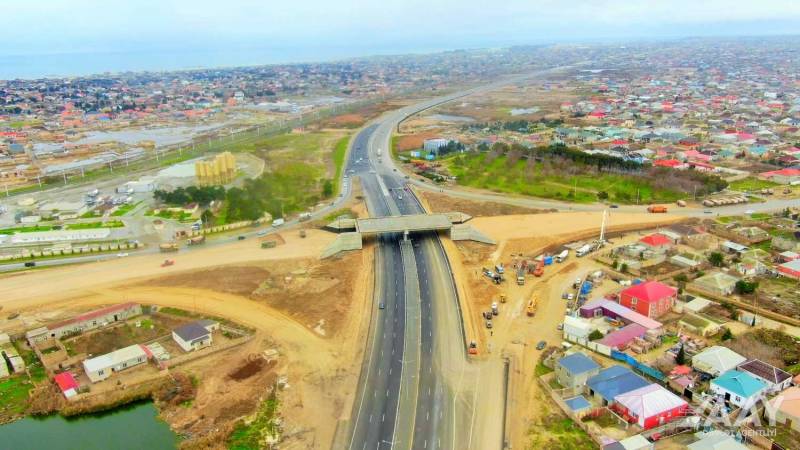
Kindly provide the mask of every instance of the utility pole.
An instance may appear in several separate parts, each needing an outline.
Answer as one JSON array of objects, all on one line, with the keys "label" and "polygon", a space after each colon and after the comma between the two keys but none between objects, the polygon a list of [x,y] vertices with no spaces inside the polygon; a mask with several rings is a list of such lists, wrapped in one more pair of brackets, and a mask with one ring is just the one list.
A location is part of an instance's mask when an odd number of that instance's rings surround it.
[{"label": "utility pole", "polygon": [[640,193],[640,189],[637,188],[637,205],[639,205]]},{"label": "utility pole", "polygon": [[[6,194],[7,198],[9,195],[8,185],[6,184],[4,185]],[[41,187],[41,184],[40,185]]]}]

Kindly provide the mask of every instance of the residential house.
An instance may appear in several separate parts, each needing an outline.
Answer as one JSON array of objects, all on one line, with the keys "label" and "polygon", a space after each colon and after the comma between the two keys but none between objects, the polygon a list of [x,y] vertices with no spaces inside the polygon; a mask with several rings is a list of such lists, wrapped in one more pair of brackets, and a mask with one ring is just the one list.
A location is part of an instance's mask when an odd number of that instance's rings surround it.
[{"label": "residential house", "polygon": [[728,433],[720,430],[713,430],[706,432],[699,432],[694,435],[698,440],[686,446],[688,450],[748,450],[748,447],[738,442],[735,437]]},{"label": "residential house", "polygon": [[138,365],[146,363],[150,355],[148,349],[142,345],[135,344],[115,351],[110,353],[89,359],[83,361],[83,366],[86,374],[93,383],[101,381],[110,377],[114,372],[118,372]]},{"label": "residential house", "polygon": [[646,380],[627,368],[619,365],[615,365],[602,370],[587,380],[587,391],[590,396],[595,398],[605,406],[613,403],[616,396],[617,396],[651,384]]},{"label": "residential house", "polygon": [[184,325],[172,331],[173,340],[185,351],[189,352],[203,348],[212,344],[212,331],[214,326],[216,326],[216,322],[211,321],[207,322],[201,321],[196,321]]},{"label": "residential house", "polygon": [[663,253],[667,251],[672,247],[674,243],[671,239],[664,235],[659,233],[653,233],[642,238],[638,241],[644,245],[650,250],[656,253]]},{"label": "residential house", "polygon": [[603,446],[601,450],[654,450],[656,445],[641,435],[635,435],[616,442],[609,443]]},{"label": "residential house", "polygon": [[723,397],[725,401],[743,409],[747,409],[754,405],[766,392],[768,388],[767,384],[756,378],[748,373],[737,370],[729,370],[711,381],[710,388],[712,392]]},{"label": "residential house", "polygon": [[559,383],[566,388],[576,388],[585,385],[589,377],[596,375],[600,371],[600,366],[592,359],[583,353],[577,352],[559,359],[556,365],[556,376]]},{"label": "residential house", "polygon": [[800,432],[800,387],[794,386],[785,390],[769,401],[772,411],[774,411],[776,422],[787,426],[797,432]]},{"label": "residential house", "polygon": [[778,271],[781,275],[795,279],[800,280],[800,259],[796,259],[776,266]]},{"label": "residential house", "polygon": [[782,391],[790,386],[792,382],[792,375],[785,371],[760,360],[755,359],[746,362],[738,366],[738,370],[748,373],[758,379],[767,384],[769,393],[774,393]]},{"label": "residential house", "polygon": [[626,420],[646,429],[650,429],[686,415],[688,411],[688,403],[684,400],[658,384],[651,384],[616,396],[613,408]]},{"label": "residential house", "polygon": [[603,298],[599,298],[586,303],[580,309],[580,315],[585,318],[600,317],[606,317],[624,322],[626,324],[635,323],[640,325],[649,330],[658,329],[662,327],[661,323],[651,318],[641,314],[613,301]]},{"label": "residential house", "polygon": [[655,318],[660,316],[672,309],[677,298],[677,289],[674,288],[657,281],[649,281],[629,287],[620,293],[620,304],[650,318]]},{"label": "residential house", "polygon": [[747,360],[746,358],[731,350],[726,347],[718,346],[712,346],[700,352],[692,357],[692,365],[695,370],[701,372],[714,376],[718,376],[723,373],[733,369]]},{"label": "residential house", "polygon": [[800,169],[794,168],[785,168],[779,170],[764,172],[758,175],[760,178],[784,185],[795,184],[800,183]]},{"label": "residential house", "polygon": [[734,292],[736,284],[739,280],[738,278],[722,272],[712,272],[694,280],[692,284],[703,291],[722,296],[726,296],[731,294]]}]

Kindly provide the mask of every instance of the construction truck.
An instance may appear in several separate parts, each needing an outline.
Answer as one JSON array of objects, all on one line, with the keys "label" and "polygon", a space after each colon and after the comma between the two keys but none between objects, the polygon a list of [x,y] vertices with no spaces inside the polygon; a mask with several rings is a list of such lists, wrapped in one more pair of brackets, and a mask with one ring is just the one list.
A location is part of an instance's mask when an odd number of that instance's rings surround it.
[{"label": "construction truck", "polygon": [[505,294],[500,294],[500,303],[506,303],[507,299]]},{"label": "construction truck", "polygon": [[205,241],[205,236],[203,235],[199,235],[188,239],[186,240],[188,246],[203,244]]},{"label": "construction truck", "polygon": [[170,259],[166,259],[161,265],[161,267],[168,267],[174,265],[175,261]]},{"label": "construction truck", "polygon": [[544,267],[544,260],[540,259],[537,263],[533,273],[535,277],[540,277],[543,275]]},{"label": "construction truck", "polygon": [[499,311],[498,304],[495,302],[493,302],[491,306],[491,312],[493,316],[495,316],[499,315]]},{"label": "construction truck", "polygon": [[159,248],[160,252],[176,252],[179,250],[178,243],[176,242],[170,242],[168,243],[163,243],[159,245]]},{"label": "construction truck", "polygon": [[577,257],[581,257],[586,255],[591,252],[592,248],[592,246],[588,244],[585,244],[576,250],[576,255]]},{"label": "construction truck", "polygon": [[495,265],[495,269],[496,273],[500,274],[504,274],[504,267],[502,263],[498,263],[500,264]]},{"label": "construction truck", "polygon": [[564,262],[567,258],[569,253],[569,249],[564,249],[563,251],[556,256],[556,260],[559,264],[560,263]]},{"label": "construction truck", "polygon": [[535,297],[534,297],[529,300],[529,301],[526,308],[526,314],[529,316],[534,316],[536,311],[536,302]]},{"label": "construction truck", "polygon": [[650,205],[646,210],[650,213],[667,213],[667,207],[662,205]]},{"label": "construction truck", "polygon": [[516,276],[517,284],[520,285],[524,285],[525,281],[525,269],[521,264],[517,269]]}]

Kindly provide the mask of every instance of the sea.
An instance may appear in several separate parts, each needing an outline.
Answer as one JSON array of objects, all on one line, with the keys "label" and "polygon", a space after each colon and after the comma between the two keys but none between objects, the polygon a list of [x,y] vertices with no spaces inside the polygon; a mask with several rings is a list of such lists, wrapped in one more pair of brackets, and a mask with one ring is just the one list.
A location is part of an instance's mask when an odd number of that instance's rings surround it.
[{"label": "sea", "polygon": [[275,64],[329,61],[379,54],[420,53],[441,50],[437,48],[357,48],[351,47],[297,48],[271,47],[264,48],[177,50],[98,52],[88,52],[33,54],[3,54],[0,48],[0,80],[70,77],[127,72],[158,71],[223,68]]}]

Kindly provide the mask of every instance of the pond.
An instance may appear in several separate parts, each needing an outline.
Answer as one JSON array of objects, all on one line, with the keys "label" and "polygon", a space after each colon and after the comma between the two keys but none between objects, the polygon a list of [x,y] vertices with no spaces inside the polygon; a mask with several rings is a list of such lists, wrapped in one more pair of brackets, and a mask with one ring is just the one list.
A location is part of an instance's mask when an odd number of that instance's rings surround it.
[{"label": "pond", "polygon": [[157,417],[157,410],[151,402],[142,402],[118,408],[109,412],[88,415],[67,419],[59,415],[54,415],[43,418],[26,418],[0,427],[0,448],[21,450],[34,449],[63,450],[103,450],[107,449],[128,450],[140,449],[159,450],[176,449],[178,440],[177,436],[170,430],[168,425]]}]

